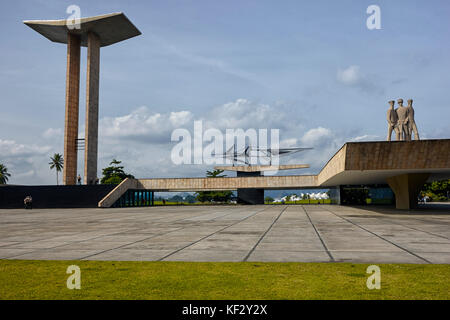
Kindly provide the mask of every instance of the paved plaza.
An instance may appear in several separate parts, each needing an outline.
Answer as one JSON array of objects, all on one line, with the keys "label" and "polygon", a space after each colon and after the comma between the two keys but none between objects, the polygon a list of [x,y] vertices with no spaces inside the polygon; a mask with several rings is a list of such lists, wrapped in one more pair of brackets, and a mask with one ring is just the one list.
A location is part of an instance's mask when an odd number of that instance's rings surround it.
[{"label": "paved plaza", "polygon": [[331,205],[265,205],[259,206],[176,206],[133,208],[89,209],[68,209],[0,210],[0,259],[83,260],[205,261],[341,262],[382,263],[450,263],[450,207],[420,209],[410,212],[384,208],[360,208]]}]

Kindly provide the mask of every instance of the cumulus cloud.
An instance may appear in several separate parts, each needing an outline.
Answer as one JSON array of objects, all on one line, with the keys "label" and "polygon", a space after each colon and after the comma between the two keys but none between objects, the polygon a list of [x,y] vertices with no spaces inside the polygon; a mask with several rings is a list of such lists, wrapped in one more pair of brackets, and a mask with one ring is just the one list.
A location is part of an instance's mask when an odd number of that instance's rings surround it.
[{"label": "cumulus cloud", "polygon": [[367,93],[374,94],[383,94],[385,90],[379,85],[377,80],[372,76],[367,75],[362,72],[360,66],[352,65],[348,67],[343,69],[338,69],[337,72],[336,78],[338,82],[346,86],[357,88]]},{"label": "cumulus cloud", "polygon": [[328,140],[334,137],[330,129],[325,128],[321,127],[317,127],[319,128],[314,128],[309,130],[305,133],[301,139],[302,144],[306,146],[319,146],[324,143],[324,141]]},{"label": "cumulus cloud", "polygon": [[235,101],[214,107],[207,113],[197,116],[191,112],[186,110],[166,113],[153,112],[146,106],[139,107],[128,114],[115,117],[107,117],[100,119],[99,125],[100,135],[105,137],[138,141],[145,143],[169,143],[172,131],[178,128],[185,128],[189,130],[193,130],[193,124],[195,120],[202,120],[204,125],[204,129],[213,128],[221,130],[241,128],[245,130],[249,128],[260,129],[285,129],[292,124],[287,114],[278,109],[266,104],[256,103],[246,99],[237,99]]},{"label": "cumulus cloud", "polygon": [[2,158],[15,157],[22,157],[34,155],[41,155],[46,153],[52,148],[49,146],[28,145],[17,143],[13,140],[4,140],[0,139],[0,154]]},{"label": "cumulus cloud", "polygon": [[49,170],[47,166],[48,161],[48,157],[53,146],[47,145],[41,146],[33,143],[32,145],[19,143],[13,140],[4,140],[0,139],[0,162],[5,165],[6,165],[11,176],[9,183],[16,184],[44,184],[50,181],[48,174]]},{"label": "cumulus cloud", "polygon": [[[214,107],[210,111],[199,114],[195,114],[188,110],[160,112],[155,112],[145,106],[137,108],[127,114],[118,115],[114,117],[105,117],[99,120],[99,150],[98,175],[101,176],[101,168],[105,167],[114,157],[122,161],[127,171],[138,177],[183,177],[204,176],[206,170],[211,169],[211,165],[175,165],[171,160],[171,151],[174,143],[170,141],[172,131],[178,128],[185,128],[193,135],[194,120],[203,120],[203,129],[216,128],[225,133],[225,129],[280,129],[280,147],[312,147],[313,149],[282,158],[281,163],[309,163],[311,167],[308,171],[294,172],[283,172],[283,174],[298,174],[317,173],[323,165],[342,145],[346,141],[359,141],[377,139],[377,136],[361,132],[352,132],[352,135],[321,126],[305,128],[301,121],[302,113],[282,106],[254,102],[246,99],[237,100]],[[36,140],[36,144],[29,145],[10,140],[0,140],[0,160],[7,164],[12,174],[10,182],[18,184],[36,184],[55,183],[54,173],[48,169],[49,157],[55,152],[63,153],[61,149],[63,130],[58,128],[50,128],[43,132],[41,141]],[[78,171],[82,173],[83,163],[83,151],[79,155]]]},{"label": "cumulus cloud", "polygon": [[376,141],[381,139],[381,137],[377,135],[372,135],[366,134],[364,135],[355,137],[349,140],[352,141],[356,142],[363,141]]},{"label": "cumulus cloud", "polygon": [[240,128],[244,129],[253,128],[276,128],[280,129],[285,127],[289,123],[287,115],[278,108],[275,108],[267,104],[255,103],[246,99],[236,99],[238,100],[215,107],[204,119],[208,127],[214,127],[222,130],[229,128]]},{"label": "cumulus cloud", "polygon": [[63,133],[63,130],[60,128],[48,128],[47,130],[43,132],[42,136],[46,139],[57,138],[61,137]]},{"label": "cumulus cloud", "polygon": [[361,79],[360,67],[355,65],[352,65],[345,69],[339,69],[337,73],[337,80],[342,83],[346,85],[354,85],[358,83]]},{"label": "cumulus cloud", "polygon": [[148,107],[143,106],[136,109],[129,114],[123,116],[102,118],[99,123],[100,130],[100,134],[106,137],[123,139],[136,140],[149,143],[163,143],[170,142],[170,135],[173,130],[190,122],[193,118],[192,112],[188,111],[161,113],[152,112]]}]

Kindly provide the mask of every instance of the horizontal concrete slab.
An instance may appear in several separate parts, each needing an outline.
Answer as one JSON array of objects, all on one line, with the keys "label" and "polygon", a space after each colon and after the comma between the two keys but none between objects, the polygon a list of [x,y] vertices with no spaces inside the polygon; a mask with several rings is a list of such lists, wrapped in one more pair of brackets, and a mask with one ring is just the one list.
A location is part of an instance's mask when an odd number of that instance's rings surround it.
[{"label": "horizontal concrete slab", "polygon": [[0,210],[0,259],[61,260],[83,259],[88,260],[173,261],[246,261],[392,263],[450,263],[450,238],[448,233],[450,222],[450,206],[437,208],[431,206],[406,213],[392,209],[371,207],[361,208],[328,205],[256,206],[237,206],[196,206],[96,209]]},{"label": "horizontal concrete slab", "polygon": [[82,18],[79,21],[79,28],[69,29],[67,25],[67,19],[59,20],[28,20],[24,21],[25,24],[53,42],[63,43],[67,44],[68,32],[79,35],[81,42],[81,46],[87,46],[87,34],[91,32],[95,33],[99,38],[101,47],[107,46],[142,34],[123,13],[112,13],[104,15]]}]

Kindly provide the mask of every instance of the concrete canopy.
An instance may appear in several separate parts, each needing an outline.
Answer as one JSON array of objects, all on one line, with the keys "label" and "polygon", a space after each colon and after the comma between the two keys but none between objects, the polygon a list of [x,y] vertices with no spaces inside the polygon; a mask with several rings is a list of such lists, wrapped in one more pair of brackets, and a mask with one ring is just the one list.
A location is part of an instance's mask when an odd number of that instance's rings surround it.
[{"label": "concrete canopy", "polygon": [[60,20],[28,20],[24,21],[25,24],[53,42],[68,44],[68,32],[79,35],[80,36],[81,46],[87,47],[88,32],[94,32],[100,39],[100,46],[103,47],[140,35],[141,33],[130,21],[122,12],[84,18],[80,18],[80,29],[68,29],[66,19]]},{"label": "concrete canopy", "polygon": [[251,172],[270,171],[285,170],[300,169],[309,168],[309,164],[293,164],[291,165],[268,165],[236,166],[215,166],[214,169],[219,170],[230,171]]}]

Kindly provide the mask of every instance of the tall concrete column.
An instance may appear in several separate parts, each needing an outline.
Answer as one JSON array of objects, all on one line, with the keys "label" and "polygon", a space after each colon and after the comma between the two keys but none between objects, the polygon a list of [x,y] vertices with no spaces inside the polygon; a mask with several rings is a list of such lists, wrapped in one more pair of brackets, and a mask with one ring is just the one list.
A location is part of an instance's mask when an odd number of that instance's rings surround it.
[{"label": "tall concrete column", "polygon": [[429,173],[409,173],[387,178],[387,182],[393,191],[395,195],[396,201],[396,209],[411,209],[417,207],[418,199],[418,195],[421,187],[423,186],[430,175]]},{"label": "tall concrete column", "polygon": [[85,157],[84,180],[85,184],[94,184],[97,177],[98,136],[98,118],[99,86],[99,73],[100,51],[100,38],[94,33],[88,33],[87,64],[86,102],[85,140]]},{"label": "tall concrete column", "polygon": [[78,128],[79,106],[79,92],[80,70],[80,38],[76,35],[68,33],[67,52],[66,90],[65,105],[65,124],[64,149],[63,185],[72,185],[76,184],[77,170],[77,148]]}]

